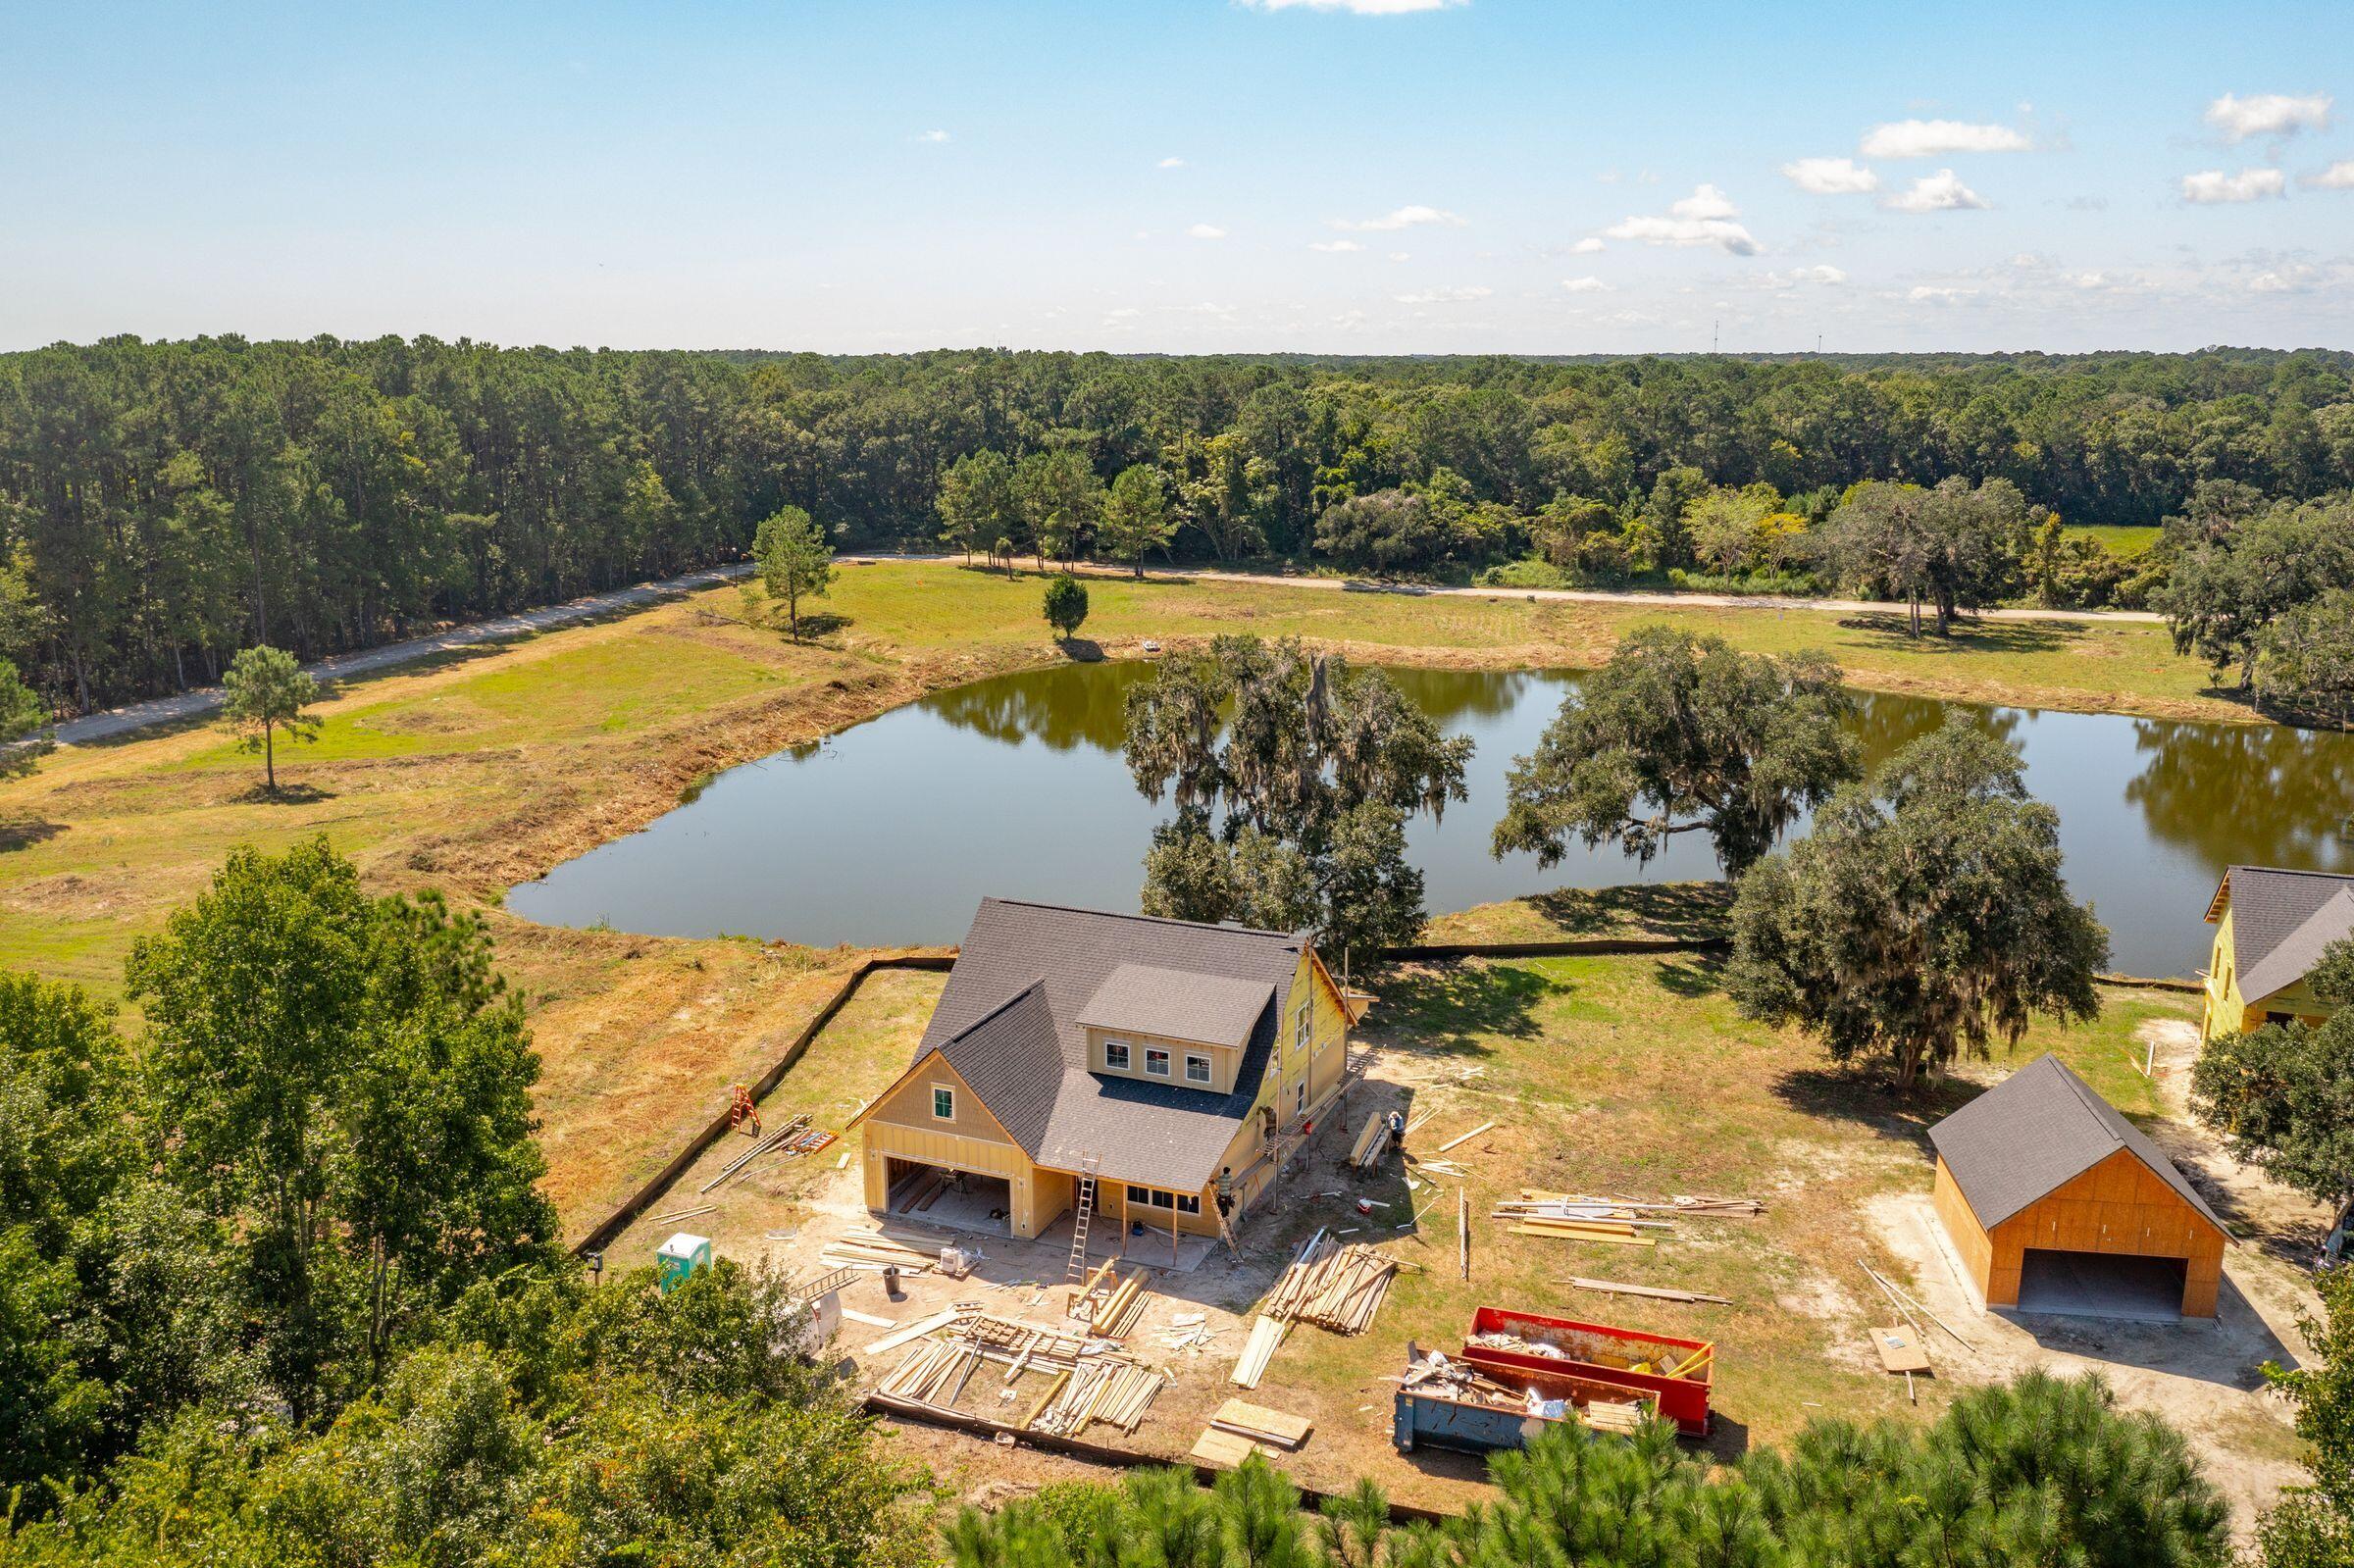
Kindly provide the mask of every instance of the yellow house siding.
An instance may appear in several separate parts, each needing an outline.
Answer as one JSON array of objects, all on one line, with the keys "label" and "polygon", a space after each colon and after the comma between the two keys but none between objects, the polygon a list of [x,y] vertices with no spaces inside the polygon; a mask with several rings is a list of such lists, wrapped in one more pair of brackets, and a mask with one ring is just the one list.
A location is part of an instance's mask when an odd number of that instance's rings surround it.
[{"label": "yellow house siding", "polygon": [[2205,1038],[2252,1031],[2267,1023],[2269,1014],[2318,1024],[2334,1011],[2334,1005],[2315,995],[2304,976],[2292,985],[2254,998],[2243,995],[2236,957],[2232,912],[2227,903],[2220,917],[2208,971],[2202,1032]]},{"label": "yellow house siding", "polygon": [[[1155,1083],[1172,1083],[1206,1093],[1223,1094],[1232,1092],[1239,1053],[1227,1047],[1119,1031],[1088,1030],[1088,1045],[1091,1071]],[[1205,1057],[1210,1065],[1210,1081],[1204,1085],[1185,1077],[1187,1055]],[[1170,1052],[1170,1072],[1164,1076],[1147,1072],[1147,1049],[1161,1049]],[[1125,1043],[1129,1049],[1129,1064],[1126,1068],[1112,1067],[1105,1048],[1112,1042]]]},{"label": "yellow house siding", "polygon": [[[880,1121],[906,1128],[996,1141],[1009,1141],[999,1125],[957,1072],[937,1052],[922,1063],[866,1115],[869,1123]],[[947,1087],[953,1094],[953,1117],[944,1121],[933,1115],[935,1087]]]}]

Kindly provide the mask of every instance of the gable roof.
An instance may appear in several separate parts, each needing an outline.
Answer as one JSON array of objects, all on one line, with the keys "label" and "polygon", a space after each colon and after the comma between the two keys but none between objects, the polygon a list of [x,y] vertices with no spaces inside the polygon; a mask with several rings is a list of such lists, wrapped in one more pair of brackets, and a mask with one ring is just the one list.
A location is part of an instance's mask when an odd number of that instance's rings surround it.
[{"label": "gable roof", "polygon": [[1081,1009],[1077,1020],[1082,1026],[1233,1047],[1244,1044],[1273,992],[1270,982],[1129,963],[1118,963]]},{"label": "gable roof", "polygon": [[2209,908],[2208,921],[2220,921],[2226,906],[2232,915],[2234,958],[2238,971],[2240,994],[2252,1003],[2293,985],[2318,965],[2328,946],[2354,934],[2354,875],[2235,865],[2228,868]]},{"label": "gable roof", "polygon": [[2150,1139],[2054,1056],[2047,1052],[1931,1128],[1929,1138],[1982,1227],[1990,1230],[2124,1148],[2133,1154],[2218,1231],[2226,1229],[2208,1203]]},{"label": "gable roof", "polygon": [[[1306,938],[1293,935],[993,898],[982,901],[912,1062],[940,1051],[1033,1160],[1058,1169],[1077,1170],[1092,1156],[1103,1178],[1191,1192],[1205,1188],[1259,1093]],[[1229,1093],[1089,1071],[1085,1016],[1108,988],[1113,1004],[1199,1011],[1187,1026],[1229,1033],[1242,1050]],[[1180,1032],[1179,1038],[1217,1038]]]}]

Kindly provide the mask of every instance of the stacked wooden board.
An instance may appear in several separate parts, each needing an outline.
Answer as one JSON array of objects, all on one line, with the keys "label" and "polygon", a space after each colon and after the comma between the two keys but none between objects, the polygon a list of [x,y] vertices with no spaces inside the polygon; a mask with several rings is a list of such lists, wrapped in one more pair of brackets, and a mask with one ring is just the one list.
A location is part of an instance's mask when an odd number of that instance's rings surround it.
[{"label": "stacked wooden board", "polygon": [[906,1356],[875,1387],[878,1393],[895,1400],[952,1409],[984,1363],[1005,1367],[999,1382],[1008,1389],[1027,1373],[1050,1375],[1049,1385],[1012,1428],[1074,1437],[1099,1420],[1133,1434],[1167,1378],[1117,1353],[1108,1341],[1049,1327],[995,1317],[966,1302],[902,1328],[866,1347],[869,1355],[911,1344]]},{"label": "stacked wooden board", "polygon": [[1257,1317],[1230,1378],[1231,1383],[1248,1390],[1255,1389],[1273,1353],[1288,1333],[1289,1323],[1285,1320],[1262,1315]]},{"label": "stacked wooden board", "polygon": [[1648,1248],[1657,1243],[1646,1232],[1672,1232],[1669,1217],[1717,1217],[1761,1214],[1763,1206],[1754,1199],[1677,1196],[1663,1202],[1520,1189],[1519,1197],[1497,1204],[1495,1218],[1510,1221],[1511,1234]]},{"label": "stacked wooden board", "polygon": [[1354,1170],[1362,1171],[1373,1169],[1390,1146],[1389,1113],[1376,1111],[1366,1122],[1352,1146],[1347,1162]]},{"label": "stacked wooden board", "polygon": [[1320,1232],[1280,1279],[1260,1308],[1267,1316],[1309,1323],[1346,1336],[1362,1333],[1369,1327],[1399,1267],[1398,1262],[1361,1243],[1343,1244]]},{"label": "stacked wooden board", "polygon": [[822,1150],[837,1141],[837,1135],[812,1126],[809,1116],[804,1113],[793,1116],[784,1127],[757,1138],[752,1147],[737,1156],[698,1189],[705,1193],[739,1176],[765,1154],[782,1151],[791,1157],[804,1157]]},{"label": "stacked wooden board", "polygon": [[818,1260],[830,1268],[851,1268],[875,1273],[891,1266],[909,1274],[923,1273],[939,1265],[940,1243],[927,1238],[878,1229],[853,1229],[826,1244]]},{"label": "stacked wooden board", "polygon": [[1230,1398],[1212,1415],[1210,1427],[1260,1443],[1295,1451],[1304,1444],[1312,1431],[1312,1423],[1306,1419],[1236,1399]]}]

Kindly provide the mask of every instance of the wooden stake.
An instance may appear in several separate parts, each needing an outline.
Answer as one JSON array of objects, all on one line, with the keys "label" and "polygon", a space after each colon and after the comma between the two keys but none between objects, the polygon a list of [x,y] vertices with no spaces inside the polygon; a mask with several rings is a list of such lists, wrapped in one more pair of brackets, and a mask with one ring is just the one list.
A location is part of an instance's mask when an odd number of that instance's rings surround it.
[{"label": "wooden stake", "polygon": [[1461,1278],[1466,1281],[1470,1278],[1470,1253],[1468,1229],[1470,1216],[1466,1190],[1458,1186],[1458,1256]]}]

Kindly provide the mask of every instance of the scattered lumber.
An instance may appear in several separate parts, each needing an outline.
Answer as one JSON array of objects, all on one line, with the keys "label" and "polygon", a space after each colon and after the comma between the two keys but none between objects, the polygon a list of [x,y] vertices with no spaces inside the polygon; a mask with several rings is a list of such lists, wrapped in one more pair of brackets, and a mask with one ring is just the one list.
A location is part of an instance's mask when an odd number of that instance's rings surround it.
[{"label": "scattered lumber", "polygon": [[1498,1125],[1493,1121],[1489,1121],[1440,1145],[1436,1152],[1443,1155],[1473,1138],[1493,1130]]},{"label": "scattered lumber", "polygon": [[1468,1177],[1468,1170],[1456,1162],[1435,1158],[1416,1159],[1415,1166],[1418,1173],[1426,1176],[1435,1175],[1456,1178]]},{"label": "scattered lumber", "polygon": [[1925,1318],[1966,1349],[1975,1354],[1977,1349],[1935,1314],[1923,1306],[1907,1291],[1859,1259],[1859,1264],[1905,1316],[1918,1327],[1917,1318]]},{"label": "scattered lumber", "polygon": [[1891,1374],[1931,1371],[1929,1359],[1911,1329],[1903,1327],[1875,1327],[1870,1330],[1874,1345],[1885,1370]]},{"label": "scattered lumber", "polygon": [[939,1329],[957,1323],[978,1312],[978,1303],[959,1303],[911,1324],[903,1325],[896,1332],[867,1345],[863,1353],[870,1355],[883,1354],[903,1344],[930,1335]]},{"label": "scattered lumber", "polygon": [[1680,1302],[1731,1305],[1732,1300],[1721,1296],[1680,1289],[1647,1286],[1579,1277],[1570,1277],[1561,1282],[1581,1290],[1602,1293],[1626,1295]]},{"label": "scattered lumber", "polygon": [[813,1127],[807,1113],[800,1113],[773,1132],[757,1138],[752,1147],[733,1159],[713,1178],[702,1186],[700,1192],[707,1193],[739,1175],[763,1156],[781,1151],[793,1157],[806,1157],[832,1145],[837,1139],[837,1135]]},{"label": "scattered lumber", "polygon": [[719,1204],[707,1204],[702,1206],[673,1211],[649,1217],[647,1224],[658,1224],[675,1222],[695,1217],[717,1211]]},{"label": "scattered lumber", "polygon": [[1306,1419],[1229,1397],[1213,1415],[1210,1422],[1212,1428],[1286,1449],[1298,1449],[1312,1432],[1312,1423]]},{"label": "scattered lumber", "polygon": [[829,1242],[821,1252],[819,1261],[830,1267],[876,1271],[893,1266],[904,1273],[922,1273],[937,1267],[940,1261],[940,1243],[872,1229],[855,1229]]},{"label": "scattered lumber", "polygon": [[1262,1315],[1256,1318],[1250,1336],[1230,1377],[1231,1383],[1248,1390],[1254,1390],[1272,1355],[1287,1334],[1289,1325],[1285,1320]]}]

